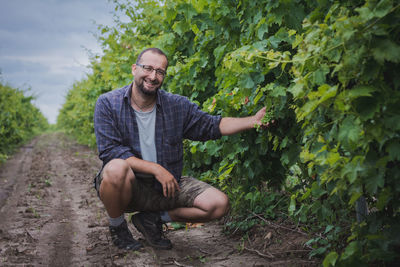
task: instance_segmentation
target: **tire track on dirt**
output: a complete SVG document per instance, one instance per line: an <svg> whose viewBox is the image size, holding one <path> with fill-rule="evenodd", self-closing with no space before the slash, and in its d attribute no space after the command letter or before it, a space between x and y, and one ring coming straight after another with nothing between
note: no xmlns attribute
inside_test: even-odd
<svg viewBox="0 0 400 267"><path fill-rule="evenodd" d="M72 178L65 174L65 161L61 162L57 160L60 156L62 146L58 142L55 147L53 142L49 142L47 145L45 161L48 162L48 170L51 174L51 179L50 181L52 189L49 189L51 197L49 200L49 205L42 211L52 218L51 221L45 224L42 229L38 245L38 251L41 258L45 259L45 264L49 266L71 266L71 264L74 260L74 256L71 250L72 246L73 233L76 231L75 218L71 208L71 194L69 188L69 180ZM62 158L66 159L68 157L64 151L64 155Z"/></svg>
<svg viewBox="0 0 400 267"><path fill-rule="evenodd" d="M15 177L20 177L22 173L27 172L31 165L31 156L32 150L36 143L38 139L34 139L31 143L22 147L19 152L8 160L7 168L2 169L0 176L0 211L2 211L4 205L10 196L11 192L15 191L16 181Z"/></svg>

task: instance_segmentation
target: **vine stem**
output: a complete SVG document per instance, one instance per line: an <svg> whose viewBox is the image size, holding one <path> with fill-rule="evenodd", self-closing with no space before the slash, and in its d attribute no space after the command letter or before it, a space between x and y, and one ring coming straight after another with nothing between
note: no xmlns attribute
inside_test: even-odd
<svg viewBox="0 0 400 267"><path fill-rule="evenodd" d="M378 22L389 14L393 12L398 8L400 7L400 4L398 4L398 5L392 8L387 14L380 18L379 18L369 25L365 27L362 31L364 31L368 29L373 26Z"/></svg>
<svg viewBox="0 0 400 267"><path fill-rule="evenodd" d="M245 250L252 252L254 252L260 256L271 259L275 258L271 253L267 251L268 254L261 253L260 251L253 249L249 249L251 248L244 247Z"/></svg>
<svg viewBox="0 0 400 267"><path fill-rule="evenodd" d="M261 216L253 212L252 213L252 214L265 222L274 227L280 228L294 232L307 236L308 236L308 234L300 231L299 230L295 230L281 225L275 224L267 220Z"/></svg>

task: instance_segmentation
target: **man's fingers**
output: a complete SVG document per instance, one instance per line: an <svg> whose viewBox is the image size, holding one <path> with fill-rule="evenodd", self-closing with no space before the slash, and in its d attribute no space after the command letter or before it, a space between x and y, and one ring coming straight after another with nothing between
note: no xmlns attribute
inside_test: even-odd
<svg viewBox="0 0 400 267"><path fill-rule="evenodd" d="M170 197L174 196L174 187L170 184L172 183L169 183L168 192L168 197Z"/></svg>
<svg viewBox="0 0 400 267"><path fill-rule="evenodd" d="M175 187L177 191L180 191L180 187L177 181L174 179L174 181Z"/></svg>
<svg viewBox="0 0 400 267"><path fill-rule="evenodd" d="M167 197L167 186L164 184L162 185L163 189L163 193L164 197Z"/></svg>
<svg viewBox="0 0 400 267"><path fill-rule="evenodd" d="M171 197L175 197L175 193L176 191L180 191L180 188L178 182L174 179L171 180L166 182L163 182L162 184L163 190L163 194L164 196L169 198Z"/></svg>

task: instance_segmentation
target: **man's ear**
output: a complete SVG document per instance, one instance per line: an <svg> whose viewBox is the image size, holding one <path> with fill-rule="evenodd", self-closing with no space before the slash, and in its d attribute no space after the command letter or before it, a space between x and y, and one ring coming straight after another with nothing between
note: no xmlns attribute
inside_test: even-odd
<svg viewBox="0 0 400 267"><path fill-rule="evenodd" d="M132 74L133 76L136 69L136 64L132 64L131 71L132 69Z"/></svg>

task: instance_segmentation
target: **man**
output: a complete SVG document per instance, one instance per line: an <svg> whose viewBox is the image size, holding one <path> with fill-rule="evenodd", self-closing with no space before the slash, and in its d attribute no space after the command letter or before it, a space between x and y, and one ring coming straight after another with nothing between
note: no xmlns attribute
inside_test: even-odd
<svg viewBox="0 0 400 267"><path fill-rule="evenodd" d="M181 177L183 162L183 139L200 140L218 139L223 135L229 135L253 128L255 124L261 125L261 120L266 112L264 107L256 115L243 118L225 118L210 115L202 111L185 97L168 93L160 89L164 79L168 65L167 56L158 48L150 48L143 51L138 57L136 64L132 64L133 84L101 95L95 104L94 125L100 159L103 161L103 168L95 179L95 188L109 215L109 229L114 244L120 248L135 250L140 248L141 244L132 237L124 217L124 212L140 211L132 216L133 225L140 231L151 246L163 249L171 249L172 243L162 235L162 223L170 221L189 222L205 222L223 217L227 212L229 207L228 197L222 192L203 182L191 177Z"/></svg>

